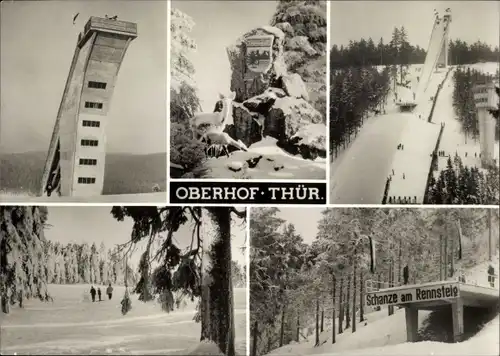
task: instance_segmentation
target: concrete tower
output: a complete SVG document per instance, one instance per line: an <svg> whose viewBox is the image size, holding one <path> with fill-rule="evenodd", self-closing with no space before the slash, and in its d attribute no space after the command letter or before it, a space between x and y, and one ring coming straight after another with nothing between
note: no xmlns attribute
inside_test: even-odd
<svg viewBox="0 0 500 356"><path fill-rule="evenodd" d="M86 24L83 32L79 34L77 43L54 127L43 174L40 195L46 195L53 191L63 196L90 196L102 194L104 177L107 117L115 84L120 67L129 44L137 35L137 25L134 23L98 17L91 17Z"/></svg>
<svg viewBox="0 0 500 356"><path fill-rule="evenodd" d="M496 109L498 104L498 97L495 91L495 85L491 82L479 84L474 87L474 97L478 118L481 161L482 167L485 168L494 164L494 157L495 149L494 145L495 141L495 130L496 124L495 120L488 110Z"/></svg>
<svg viewBox="0 0 500 356"><path fill-rule="evenodd" d="M451 16L451 12L446 12L441 20L442 22L443 20L444 28L444 34L442 42L443 42L439 55L436 67L441 68L447 68L448 64L449 42L449 31L450 27L449 24L450 24L452 20Z"/></svg>

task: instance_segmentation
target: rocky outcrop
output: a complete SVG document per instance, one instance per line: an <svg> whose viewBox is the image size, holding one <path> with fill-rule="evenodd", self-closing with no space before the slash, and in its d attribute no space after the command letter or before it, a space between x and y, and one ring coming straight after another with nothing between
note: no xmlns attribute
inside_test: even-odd
<svg viewBox="0 0 500 356"><path fill-rule="evenodd" d="M235 101L242 102L254 96L261 94L277 80L283 73L286 68L283 57L283 49L285 34L279 28L270 26L262 26L247 33L242 37L237 40L235 44L227 48L228 55L232 72L231 81L231 91L237 92ZM266 35L273 36L270 58L271 64L270 69L266 72L260 73L250 71L247 67L246 60L247 52L246 43L247 39L253 36L261 36Z"/></svg>
<svg viewBox="0 0 500 356"><path fill-rule="evenodd" d="M323 130L326 134L326 126L321 123L323 119L321 114L305 100L289 97L283 97L285 98L278 99L268 114L264 126L264 135L269 135L277 139L281 145L286 145L288 141L302 128L311 124L318 124L323 126Z"/></svg>
<svg viewBox="0 0 500 356"><path fill-rule="evenodd" d="M294 30L290 23L284 22L274 26L263 26L249 32L236 41L236 43L227 49L232 71L231 82L231 91L237 92L233 108L234 125L227 125L226 132L236 140L240 140L248 147L268 136L276 138L279 145L293 154L300 154L305 158L314 158L323 155L325 151L324 144L326 133L325 116L312 106L310 94L301 74L288 71L284 50L286 33L287 38L286 48L296 48L298 53L304 53L311 56L316 54L316 50L310 44L306 36L291 36ZM214 110L219 112L223 106L218 102ZM308 139L313 131L315 139ZM322 130L323 136L317 133Z"/></svg>

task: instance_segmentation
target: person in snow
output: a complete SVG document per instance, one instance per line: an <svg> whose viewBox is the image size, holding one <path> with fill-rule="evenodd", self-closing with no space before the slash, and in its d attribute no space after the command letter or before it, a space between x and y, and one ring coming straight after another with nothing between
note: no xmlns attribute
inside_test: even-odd
<svg viewBox="0 0 500 356"><path fill-rule="evenodd" d="M109 283L109 285L106 290L106 292L108 296L108 297L110 301L112 297L113 287L111 285L111 283Z"/></svg>
<svg viewBox="0 0 500 356"><path fill-rule="evenodd" d="M494 277L495 272L494 267L491 265L489 265L487 273L488 273L488 282L490 283L491 287L494 287L495 279L495 275Z"/></svg>
<svg viewBox="0 0 500 356"><path fill-rule="evenodd" d="M101 294L101 290L99 287L97 291L99 301L102 301Z"/></svg>
<svg viewBox="0 0 500 356"><path fill-rule="evenodd" d="M91 285L90 294L91 294L92 302L95 302L96 291L94 287L92 286Z"/></svg>
<svg viewBox="0 0 500 356"><path fill-rule="evenodd" d="M408 284L409 276L409 269L407 264L403 269L403 273L404 283L406 285Z"/></svg>

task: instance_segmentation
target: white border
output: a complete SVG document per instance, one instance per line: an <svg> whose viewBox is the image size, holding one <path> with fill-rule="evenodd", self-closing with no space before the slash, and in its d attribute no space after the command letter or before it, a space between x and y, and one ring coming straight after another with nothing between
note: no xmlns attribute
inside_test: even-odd
<svg viewBox="0 0 500 356"><path fill-rule="evenodd" d="M170 201L169 188L170 190L170 93L171 71L171 60L170 56L171 40L171 1L169 0L167 2L167 54L166 58L167 62L167 79L166 86L167 84L166 107L166 146L166 161L166 179L167 185L166 189L167 193L166 202L168 205Z"/></svg>
<svg viewBox="0 0 500 356"><path fill-rule="evenodd" d="M251 207L248 206L246 209L246 248L245 256L246 264L246 323L246 355L249 356L251 351L250 346L251 333L250 316L250 250L251 246L250 241L250 221L251 213L250 215Z"/></svg>
<svg viewBox="0 0 500 356"><path fill-rule="evenodd" d="M326 126L326 156L327 160L326 175L326 198L327 206L330 202L330 169L332 162L330 155L330 61L331 45L330 41L331 11L331 1L326 0L327 10L327 28L326 63Z"/></svg>

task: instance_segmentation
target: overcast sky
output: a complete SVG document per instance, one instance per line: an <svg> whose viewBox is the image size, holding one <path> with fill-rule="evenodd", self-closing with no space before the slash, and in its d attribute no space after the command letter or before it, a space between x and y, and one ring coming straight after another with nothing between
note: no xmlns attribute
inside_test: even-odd
<svg viewBox="0 0 500 356"><path fill-rule="evenodd" d="M187 0L177 1L173 0L171 6L189 15L196 24L189 36L196 42L198 49L190 58L196 70L195 78L198 88L199 97L204 111L213 111L219 92L225 94L230 92L230 78L231 72L226 47L231 44L247 32L257 27L269 24L277 6L277 1L191 1Z"/></svg>
<svg viewBox="0 0 500 356"><path fill-rule="evenodd" d="M371 37L377 44L381 36L386 43L390 41L393 28L404 26L408 32L409 43L414 44L427 49L434 21L434 8L442 15L447 7L451 8L452 14L452 23L450 29L450 38L459 39L471 43L480 40L496 47L499 43L500 1L331 1L330 24L330 44L345 45L351 40L367 39Z"/></svg>
<svg viewBox="0 0 500 356"><path fill-rule="evenodd" d="M297 208L293 208L280 208L280 212L276 215L279 217L294 225L297 231L302 237L304 242L311 245L313 241L316 240L316 236L318 231L318 223L322 217L322 213L326 208L317 208L313 207L309 208L301 207Z"/></svg>
<svg viewBox="0 0 500 356"><path fill-rule="evenodd" d="M143 153L166 152L166 146L167 5L166 1L86 1L5 1L1 3L1 47L0 57L1 93L0 152L19 152L47 150L79 33L90 16L118 15L119 20L137 22L139 36L131 42L119 72L108 117L110 122L107 131L107 151L112 152ZM79 13L76 24L72 24L73 15Z"/></svg>
<svg viewBox="0 0 500 356"><path fill-rule="evenodd" d="M48 224L53 225L45 231L45 236L48 240L60 242L64 244L73 243L82 243L86 242L90 245L95 242L98 248L103 241L108 249L113 247L118 244L127 243L130 239L132 228L132 219L127 218L122 223L115 220L111 214L111 206L72 206L56 207L52 206L48 208ZM245 264L245 256L241 249L245 242L246 229L239 219L234 221L232 228L232 258L242 266ZM182 249L186 248L191 244L192 228L192 223L187 223L180 228L174 235L174 240L178 247ZM131 258L132 264L137 267L141 252L144 251L144 243L138 246L137 251Z"/></svg>

